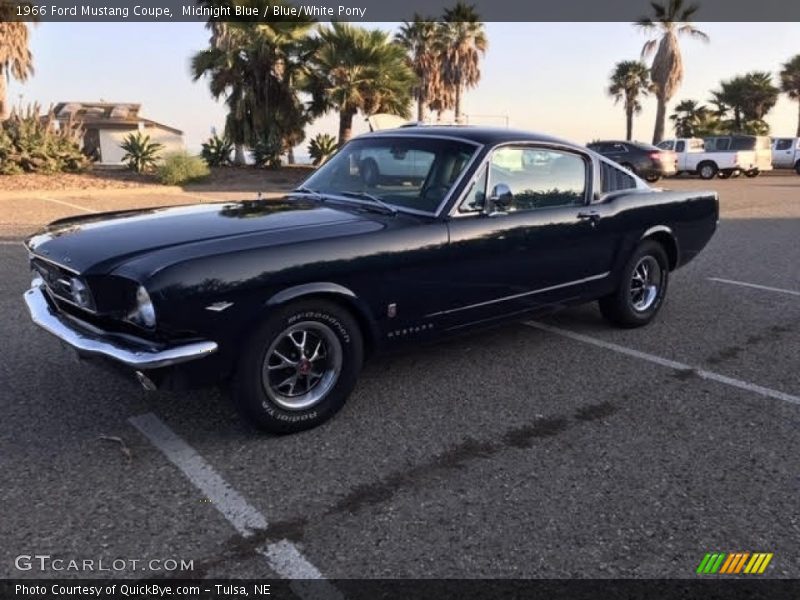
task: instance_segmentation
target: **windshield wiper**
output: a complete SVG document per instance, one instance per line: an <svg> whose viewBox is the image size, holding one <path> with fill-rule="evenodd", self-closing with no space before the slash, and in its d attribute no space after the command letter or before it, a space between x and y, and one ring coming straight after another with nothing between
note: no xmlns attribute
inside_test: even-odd
<svg viewBox="0 0 800 600"><path fill-rule="evenodd" d="M339 194L343 196L369 200L380 207L389 214L396 215L398 210L374 195L366 192L358 191L340 191Z"/></svg>

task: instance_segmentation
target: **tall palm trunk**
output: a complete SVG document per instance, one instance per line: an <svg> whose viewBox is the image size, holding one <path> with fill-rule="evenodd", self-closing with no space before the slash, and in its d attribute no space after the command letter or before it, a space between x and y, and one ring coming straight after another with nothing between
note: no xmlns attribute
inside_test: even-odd
<svg viewBox="0 0 800 600"><path fill-rule="evenodd" d="M7 88L6 75L2 66L0 66L0 121L7 119L9 115L7 100Z"/></svg>
<svg viewBox="0 0 800 600"><path fill-rule="evenodd" d="M338 144L340 147L350 139L352 135L352 128L353 120L356 111L352 110L344 110L340 112Z"/></svg>
<svg viewBox="0 0 800 600"><path fill-rule="evenodd" d="M420 123L424 122L425 114L425 100L421 91L418 95L417 104L418 104L417 109L417 121Z"/></svg>
<svg viewBox="0 0 800 600"><path fill-rule="evenodd" d="M666 114L666 99L662 91L657 91L657 109L655 125L652 144L657 144L663 140L664 134Z"/></svg>
<svg viewBox="0 0 800 600"><path fill-rule="evenodd" d="M454 106L455 116L455 120L456 124L461 124L462 120L461 105L461 84L457 83L455 86L455 102Z"/></svg>
<svg viewBox="0 0 800 600"><path fill-rule="evenodd" d="M800 98L798 98L798 124L797 129L796 136L800 137Z"/></svg>
<svg viewBox="0 0 800 600"><path fill-rule="evenodd" d="M244 146L243 144L235 144L234 157L234 165L241 166L246 164L246 160Z"/></svg>
<svg viewBox="0 0 800 600"><path fill-rule="evenodd" d="M294 147L290 146L287 151L287 163L290 165L294 165L296 161L294 151Z"/></svg>
<svg viewBox="0 0 800 600"><path fill-rule="evenodd" d="M632 138L633 116L633 106L627 106L626 109L626 140L631 142Z"/></svg>

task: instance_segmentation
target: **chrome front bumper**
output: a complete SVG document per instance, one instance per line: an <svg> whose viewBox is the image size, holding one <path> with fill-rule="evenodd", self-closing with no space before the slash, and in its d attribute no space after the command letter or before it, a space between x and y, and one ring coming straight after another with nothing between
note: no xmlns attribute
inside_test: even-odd
<svg viewBox="0 0 800 600"><path fill-rule="evenodd" d="M169 366L202 358L214 353L218 347L216 343L211 341L200 341L182 345L165 347L152 344L145 340L111 335L87 326L83 327L62 315L51 305L41 288L35 287L25 292L24 299L34 323L72 347L81 355L104 356L135 369L152 369Z"/></svg>

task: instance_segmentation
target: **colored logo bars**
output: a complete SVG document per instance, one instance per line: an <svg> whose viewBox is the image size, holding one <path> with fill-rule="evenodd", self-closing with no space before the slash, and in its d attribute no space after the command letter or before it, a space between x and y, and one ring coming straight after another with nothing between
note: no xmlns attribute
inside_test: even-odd
<svg viewBox="0 0 800 600"><path fill-rule="evenodd" d="M740 552L736 553L707 553L702 560L697 569L696 574L762 574L765 570L773 557L773 553L759 553Z"/></svg>

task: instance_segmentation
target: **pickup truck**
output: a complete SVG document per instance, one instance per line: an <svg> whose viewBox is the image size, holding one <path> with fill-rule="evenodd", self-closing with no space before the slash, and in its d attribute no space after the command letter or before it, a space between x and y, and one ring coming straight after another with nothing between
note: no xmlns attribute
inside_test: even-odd
<svg viewBox="0 0 800 600"><path fill-rule="evenodd" d="M778 169L793 169L800 175L800 137L789 137L787 138L772 138L772 167Z"/></svg>
<svg viewBox="0 0 800 600"><path fill-rule="evenodd" d="M742 173L751 176L757 175L759 171L757 167L755 151L737 151L723 150L707 151L705 140L698 138L678 138L664 140L656 146L663 150L672 150L677 156L677 174L686 173L697 174L703 179L711 179L716 176L724 179Z"/></svg>

